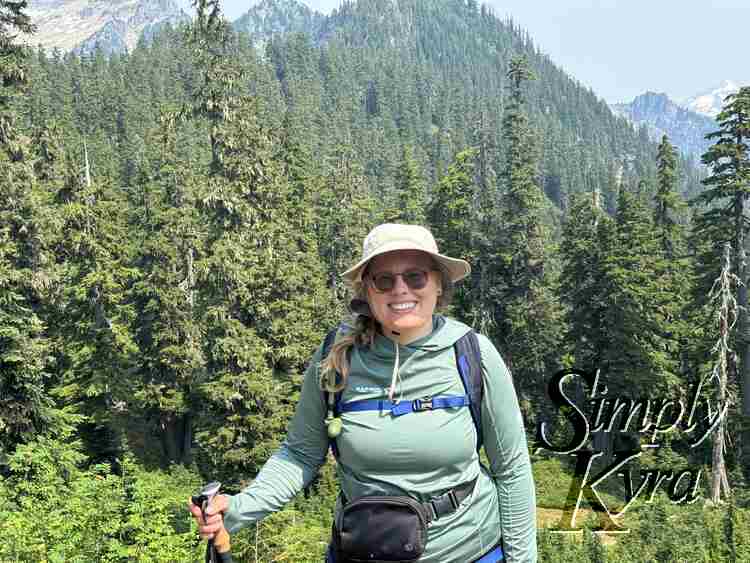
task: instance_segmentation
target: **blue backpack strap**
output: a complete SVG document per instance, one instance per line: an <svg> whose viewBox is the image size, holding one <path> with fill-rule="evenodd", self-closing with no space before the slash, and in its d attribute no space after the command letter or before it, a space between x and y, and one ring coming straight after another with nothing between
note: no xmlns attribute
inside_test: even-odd
<svg viewBox="0 0 750 563"><path fill-rule="evenodd" d="M466 393L470 399L470 410L477 433L477 452L481 449L483 442L483 437L481 415L481 409L483 394L483 378L481 356L477 334L472 330L455 342L454 348L458 370Z"/></svg>
<svg viewBox="0 0 750 563"><path fill-rule="evenodd" d="M359 400L343 403L338 407L340 412L349 412L378 411L382 413L389 413L396 418L406 414L431 410L457 408L470 405L470 398L465 395L462 396L444 396L428 397L412 400L392 401L385 399L369 399Z"/></svg>

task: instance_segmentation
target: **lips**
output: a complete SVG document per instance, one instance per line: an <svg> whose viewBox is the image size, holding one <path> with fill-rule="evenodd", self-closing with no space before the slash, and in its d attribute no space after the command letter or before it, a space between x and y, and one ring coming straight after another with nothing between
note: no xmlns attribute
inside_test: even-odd
<svg viewBox="0 0 750 563"><path fill-rule="evenodd" d="M396 312L406 312L414 310L416 307L417 303L413 301L409 301L411 302L393 303L388 305L389 309Z"/></svg>

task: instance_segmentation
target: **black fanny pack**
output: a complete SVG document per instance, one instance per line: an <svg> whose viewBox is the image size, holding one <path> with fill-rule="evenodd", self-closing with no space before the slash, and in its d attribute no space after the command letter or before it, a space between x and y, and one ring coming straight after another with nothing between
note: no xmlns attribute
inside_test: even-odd
<svg viewBox="0 0 750 563"><path fill-rule="evenodd" d="M333 546L339 563L412 563L419 560L424 551L427 539L427 528L432 521L454 512L465 498L473 491L475 479L451 490L446 493L427 502L422 503L408 496L368 496L346 504L337 515L333 532Z"/></svg>

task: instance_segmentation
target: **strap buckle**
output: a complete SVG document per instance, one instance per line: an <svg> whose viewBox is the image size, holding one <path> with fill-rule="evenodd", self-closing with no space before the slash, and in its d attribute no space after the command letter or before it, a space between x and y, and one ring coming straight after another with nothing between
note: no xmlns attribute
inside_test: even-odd
<svg viewBox="0 0 750 563"><path fill-rule="evenodd" d="M429 501L429 504L433 514L433 519L436 520L443 516L453 513L459 508L460 504L453 489L446 493Z"/></svg>
<svg viewBox="0 0 750 563"><path fill-rule="evenodd" d="M415 412L419 412L427 410L433 410L433 403L431 397L425 397L421 399L416 399L412 401L412 410Z"/></svg>

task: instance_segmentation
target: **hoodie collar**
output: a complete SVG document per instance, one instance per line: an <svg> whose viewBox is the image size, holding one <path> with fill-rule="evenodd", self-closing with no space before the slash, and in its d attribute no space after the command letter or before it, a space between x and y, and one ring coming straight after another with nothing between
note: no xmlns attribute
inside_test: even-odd
<svg viewBox="0 0 750 563"><path fill-rule="evenodd" d="M466 325L440 315L433 315L433 330L428 334L406 345L400 345L401 354L408 356L416 350L431 351L450 347L470 329ZM395 356L395 350L394 341L379 332L374 339L373 351L378 357L391 358Z"/></svg>

